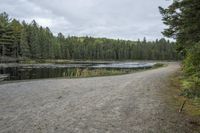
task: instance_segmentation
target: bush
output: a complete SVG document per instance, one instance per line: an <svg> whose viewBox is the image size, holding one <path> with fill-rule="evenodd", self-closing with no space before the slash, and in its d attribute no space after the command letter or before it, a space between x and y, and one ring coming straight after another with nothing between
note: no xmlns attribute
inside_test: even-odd
<svg viewBox="0 0 200 133"><path fill-rule="evenodd" d="M194 47L189 50L188 50L186 59L184 60L183 65L183 70L185 74L185 77L183 81L182 82L183 90L184 88L183 94L189 97L200 97L200 43L197 43Z"/></svg>
<svg viewBox="0 0 200 133"><path fill-rule="evenodd" d="M186 77L186 78L182 80L182 85L183 91L182 95L186 96L190 98L200 98L200 78L193 76L194 77L190 76L192 77Z"/></svg>

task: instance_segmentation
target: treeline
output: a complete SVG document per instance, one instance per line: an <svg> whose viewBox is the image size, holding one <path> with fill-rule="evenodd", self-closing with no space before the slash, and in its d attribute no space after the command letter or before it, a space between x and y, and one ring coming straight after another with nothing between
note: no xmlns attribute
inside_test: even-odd
<svg viewBox="0 0 200 133"><path fill-rule="evenodd" d="M24 21L20 23L20 22L15 19L10 19L6 13L2 13L0 16L0 45L4 45L4 51L1 47L0 52L1 56L18 57L22 58L37 59L80 59L87 60L85 59L98 60L126 60L130 59L137 60L177 60L180 58L176 52L176 45L164 39L157 40L153 41L146 41L145 37L144 40L132 41L118 40L102 38L84 37L77 37L71 36L65 37L61 32L55 37L48 27L44 28L38 25L34 20L29 24Z"/></svg>
<svg viewBox="0 0 200 133"><path fill-rule="evenodd" d="M200 99L200 0L175 0L169 7L165 9L161 7L160 6L160 11L163 16L163 21L169 28L165 29L163 33L165 36L170 37L176 39L176 40L178 47L178 51L182 54L184 55L183 67L184 77L182 81L183 94L191 98L195 98L199 97Z"/></svg>

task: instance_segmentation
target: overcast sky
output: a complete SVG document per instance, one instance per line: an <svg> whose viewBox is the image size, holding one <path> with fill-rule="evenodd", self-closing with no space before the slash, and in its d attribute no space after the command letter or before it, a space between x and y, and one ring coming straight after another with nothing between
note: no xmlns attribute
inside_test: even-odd
<svg viewBox="0 0 200 133"><path fill-rule="evenodd" d="M54 34L61 32L65 35L87 36L102 37L115 38L135 40L139 38L141 39L145 36L149 40L163 37L161 33L164 27L161 20L161 16L158 10L158 6L166 7L170 4L170 0L0 0L0 12L6 12L12 17L16 18L21 21L25 20L30 23L33 19L43 26L48 26Z"/></svg>

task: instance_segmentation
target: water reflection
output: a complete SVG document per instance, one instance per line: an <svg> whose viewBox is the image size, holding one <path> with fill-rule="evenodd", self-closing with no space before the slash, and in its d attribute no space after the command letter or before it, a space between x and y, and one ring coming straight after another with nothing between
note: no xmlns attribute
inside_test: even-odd
<svg viewBox="0 0 200 133"><path fill-rule="evenodd" d="M67 78L76 77L83 77L94 76L111 75L129 73L135 69L148 68L152 67L155 63L118 63L112 64L68 64L64 65L58 64L40 64L30 65L20 64L14 65L0 66L0 79L3 80L15 80L36 79L53 78L58 77L69 77Z"/></svg>

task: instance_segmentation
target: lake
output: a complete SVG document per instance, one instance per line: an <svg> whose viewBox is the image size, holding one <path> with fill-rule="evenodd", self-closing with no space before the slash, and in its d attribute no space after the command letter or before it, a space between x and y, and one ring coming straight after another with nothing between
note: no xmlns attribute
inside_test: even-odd
<svg viewBox="0 0 200 133"><path fill-rule="evenodd" d="M68 78L83 77L104 76L111 75L116 75L129 73L135 71L139 69L144 69L151 68L157 63L149 62L117 62L107 63L109 62L103 63L99 63L89 62L91 63L85 62L87 63L82 63L62 64L0 64L0 79L3 80L9 81L10 80L16 80L37 79L55 78L62 77Z"/></svg>

